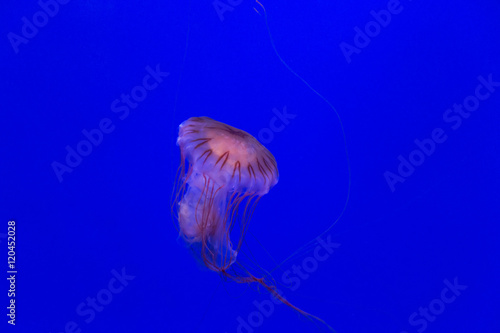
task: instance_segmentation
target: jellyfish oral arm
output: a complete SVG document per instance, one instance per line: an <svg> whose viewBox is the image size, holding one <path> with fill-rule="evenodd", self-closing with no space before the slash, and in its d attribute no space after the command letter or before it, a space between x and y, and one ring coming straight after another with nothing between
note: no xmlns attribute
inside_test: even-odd
<svg viewBox="0 0 500 333"><path fill-rule="evenodd" d="M207 267L215 271L220 271L226 269L236 261L237 251L233 250L229 237L229 233L226 227L227 215L225 215L227 195L223 186L218 186L211 180L199 174L192 174L188 182L188 188L186 193L179 204L179 221L180 233L188 244L200 243L202 255Z"/></svg>

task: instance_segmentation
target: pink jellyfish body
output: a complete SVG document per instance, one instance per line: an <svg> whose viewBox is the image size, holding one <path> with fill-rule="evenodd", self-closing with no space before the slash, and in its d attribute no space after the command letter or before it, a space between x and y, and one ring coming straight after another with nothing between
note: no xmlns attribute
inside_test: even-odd
<svg viewBox="0 0 500 333"><path fill-rule="evenodd" d="M252 136L246 132L207 117L192 117L180 124L177 142L180 148L181 160L172 205L172 212L178 222L179 232L182 237L202 259L205 266L239 283L257 283L263 286L277 299L306 317L314 318L324 323L321 319L308 313L293 305L278 293L275 286L263 277L257 278L239 263L238 268L228 271L235 262L251 217L257 203L278 181L278 170L274 156ZM231 239L237 244L233 245Z"/></svg>
<svg viewBox="0 0 500 333"><path fill-rule="evenodd" d="M173 209L178 221L180 234L188 244L200 244L200 255L205 265L212 270L229 275L226 271L236 260L249 220L258 201L264 195L278 182L278 171L275 157L252 136L246 132L207 117L193 117L180 124L177 142L180 148L181 163ZM238 233L232 237L237 244L232 245L231 236L233 229ZM186 170L186 159L189 165Z"/></svg>

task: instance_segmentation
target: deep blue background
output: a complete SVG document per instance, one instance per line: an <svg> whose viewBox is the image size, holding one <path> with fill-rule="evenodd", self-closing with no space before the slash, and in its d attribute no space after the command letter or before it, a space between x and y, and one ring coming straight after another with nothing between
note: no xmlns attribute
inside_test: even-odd
<svg viewBox="0 0 500 333"><path fill-rule="evenodd" d="M275 107L297 116L265 146L277 157L281 181L260 201L250 226L242 259L252 253L263 269L272 270L275 266L265 249L278 263L329 227L339 215L346 199L348 178L342 133L335 112L282 64L272 48L263 16L255 13L253 1L244 1L219 17L211 1L70 1L15 53L7 33L21 34L24 15L31 21L41 6L33 0L3 4L0 13L1 38L0 205L1 272L5 272L7 220L14 219L17 224L17 327L6 325L7 282L0 284L2 332L64 332L68 322L75 321L82 332L237 332L239 317L246 319L256 308L252 302L269 299L267 292L221 279L217 274L202 268L180 241L171 217L169 203L179 155L175 142L179 123L192 116L209 116L256 135L270 124ZM348 63L339 46L342 42L353 44L355 26L363 29L373 19L369 12L388 8L385 1L293 1L265 2L274 43L283 60L336 107L344 124L352 171L351 197L344 215L327 234L341 246L292 292L283 285L278 270L273 274L289 301L324 320L338 332L416 332L422 325L412 326L408 317L441 296L445 279L468 286L424 331L428 332L499 332L500 326L499 305L499 208L500 162L499 155L500 87L455 131L442 118L446 110L474 93L480 75L500 82L500 5L495 1L401 1L402 10ZM434 128L443 128L448 138L392 193L384 177L384 171L397 172L399 154L406 158L416 147L414 141L429 138ZM115 127L88 156L59 182L51 163L64 163L67 145L74 148L84 138L82 131L97 128L103 118L110 118ZM157 67L170 74L122 121L111 109L111 103L142 83L147 66ZM78 305L107 287L114 273L123 269L135 278L89 323L75 311ZM281 305L254 331L265 332L326 332L325 326L314 324ZM286 271L312 254L307 252L281 266Z"/></svg>

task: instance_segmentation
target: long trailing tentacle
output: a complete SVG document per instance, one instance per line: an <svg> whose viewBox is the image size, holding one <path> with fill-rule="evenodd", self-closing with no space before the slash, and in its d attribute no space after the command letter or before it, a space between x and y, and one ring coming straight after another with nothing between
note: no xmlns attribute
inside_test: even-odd
<svg viewBox="0 0 500 333"><path fill-rule="evenodd" d="M347 140L343 123L339 113L329 100L327 99L315 89L304 79L297 73L283 60L276 47L271 32L268 21L267 11L263 5L259 0L256 0L256 2L262 10L266 28L273 50L280 61L289 71L306 85L310 90L324 101L334 112L338 120L342 132L348 177L348 181L345 201L343 207L332 224L313 239L307 242L300 247L273 269L274 270L279 268L302 253L309 250L312 247L316 245L317 239L323 236L332 229L335 224L341 219L347 209L350 198L352 183L352 175Z"/></svg>

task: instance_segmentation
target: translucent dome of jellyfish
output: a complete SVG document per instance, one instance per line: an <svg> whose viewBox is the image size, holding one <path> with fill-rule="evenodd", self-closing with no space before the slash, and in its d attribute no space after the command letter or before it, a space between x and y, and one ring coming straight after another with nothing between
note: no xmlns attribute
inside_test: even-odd
<svg viewBox="0 0 500 333"><path fill-rule="evenodd" d="M242 245L249 221L258 202L278 181L279 175L276 161L273 155L251 135L244 131L207 117L191 117L179 126L179 134L177 142L180 148L181 159L171 208L178 225L180 235L200 257L206 267L239 283L257 283L263 286L277 299L303 315L318 320L327 325L323 320L296 307L279 294L273 284L265 281L265 277L256 277L236 259Z"/></svg>

